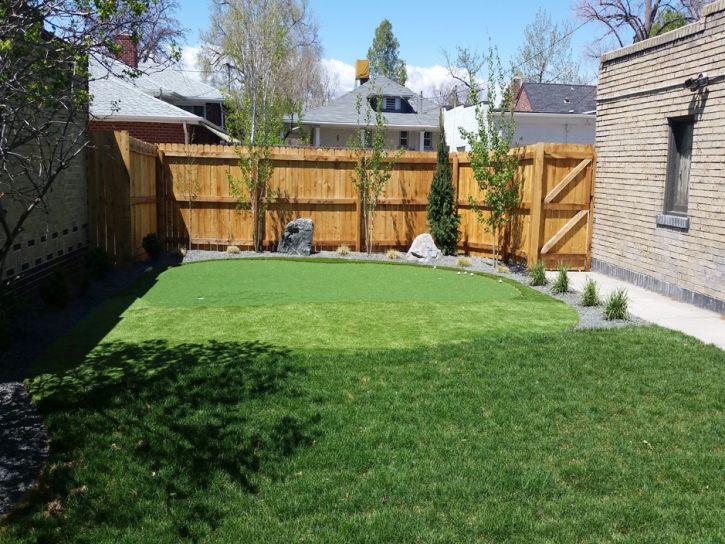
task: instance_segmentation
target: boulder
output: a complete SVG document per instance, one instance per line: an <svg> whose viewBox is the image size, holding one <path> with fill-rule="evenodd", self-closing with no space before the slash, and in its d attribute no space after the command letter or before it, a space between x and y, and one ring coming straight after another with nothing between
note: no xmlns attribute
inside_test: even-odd
<svg viewBox="0 0 725 544"><path fill-rule="evenodd" d="M419 262L429 262L440 257L440 250L437 248L431 235L426 233L416 237L411 246L407 254L407 258L410 260L415 260Z"/></svg>
<svg viewBox="0 0 725 544"><path fill-rule="evenodd" d="M306 218L299 218L288 223L283 234L279 242L277 252L290 255L310 256L313 238L314 226L312 219Z"/></svg>

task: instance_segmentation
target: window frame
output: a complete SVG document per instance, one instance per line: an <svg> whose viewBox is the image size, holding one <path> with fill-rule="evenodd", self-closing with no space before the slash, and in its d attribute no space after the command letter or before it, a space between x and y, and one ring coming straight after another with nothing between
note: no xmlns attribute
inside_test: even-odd
<svg viewBox="0 0 725 544"><path fill-rule="evenodd" d="M396 111L396 98L394 97L383 97L385 109L384 107L385 112L386 111ZM392 102L392 107L389 106L390 102L391 100Z"/></svg>
<svg viewBox="0 0 725 544"><path fill-rule="evenodd" d="M406 150L409 146L409 131L400 131L399 142L401 147L406 148Z"/></svg>
<svg viewBox="0 0 725 544"><path fill-rule="evenodd" d="M668 119L668 152L665 181L664 214L670 216L687 217L688 211L689 189L691 174L692 158L694 147L694 135L695 119L692 115L684 117L677 117ZM683 185L682 178L683 168L686 168L686 178ZM687 163L683 164L684 159Z"/></svg>
<svg viewBox="0 0 725 544"><path fill-rule="evenodd" d="M423 140L424 142L424 149L432 149L432 140L433 142L432 135L432 131L425 131Z"/></svg>

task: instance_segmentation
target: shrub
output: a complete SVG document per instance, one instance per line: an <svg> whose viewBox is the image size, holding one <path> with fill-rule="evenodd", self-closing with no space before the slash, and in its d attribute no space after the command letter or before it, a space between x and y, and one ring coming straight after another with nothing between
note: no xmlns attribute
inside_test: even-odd
<svg viewBox="0 0 725 544"><path fill-rule="evenodd" d="M445 139L445 134L442 129L437 152L437 164L428 195L428 203L426 211L427 225L436 245L444 255L456 255L458 242L460 235L459 229L460 217L457 212L456 198L451 167L449 163L449 148Z"/></svg>
<svg viewBox="0 0 725 544"><path fill-rule="evenodd" d="M580 301L582 306L588 307L599 306L601 302L598 285L597 285L596 281L592 280L591 277L587 276L584 288L582 292L581 299Z"/></svg>
<svg viewBox="0 0 725 544"><path fill-rule="evenodd" d="M400 258L400 252L394 249L389 249L386 254L386 258L390 260L396 260Z"/></svg>
<svg viewBox="0 0 725 544"><path fill-rule="evenodd" d="M101 279L105 277L112 267L110 258L107 252L103 248L97 247L85 253L85 267L88 279L94 280Z"/></svg>
<svg viewBox="0 0 725 544"><path fill-rule="evenodd" d="M469 258L465 257L458 257L456 261L456 265L462 267L468 267L471 265L471 261Z"/></svg>
<svg viewBox="0 0 725 544"><path fill-rule="evenodd" d="M608 320L628 320L628 294L624 286L616 289L608 295L605 301L604 317Z"/></svg>
<svg viewBox="0 0 725 544"><path fill-rule="evenodd" d="M232 245L231 245L227 247L226 252L232 254L237 254L241 253L241 251L239 247Z"/></svg>
<svg viewBox="0 0 725 544"><path fill-rule="evenodd" d="M60 308L64 308L70 299L70 284L67 271L63 269L58 269L42 281L39 288L39 294L43 301L50 306Z"/></svg>
<svg viewBox="0 0 725 544"><path fill-rule="evenodd" d="M157 233L151 233L144 237L142 241L142 245L144 249L150 258L155 261L158 260L163 250L163 247L160 240L156 234Z"/></svg>
<svg viewBox="0 0 725 544"><path fill-rule="evenodd" d="M570 280L568 276L568 265L562 265L558 267L559 273L555 282L552 286L551 291L556 294L566 293L569 292L570 286Z"/></svg>
<svg viewBox="0 0 725 544"><path fill-rule="evenodd" d="M528 275L530 279L530 284L533 286L543 286L547 284L546 272L545 265L544 261L538 260L532 266L528 268Z"/></svg>
<svg viewBox="0 0 725 544"><path fill-rule="evenodd" d="M342 245L337 248L336 253L339 255L347 255L351 252L349 246L345 245Z"/></svg>

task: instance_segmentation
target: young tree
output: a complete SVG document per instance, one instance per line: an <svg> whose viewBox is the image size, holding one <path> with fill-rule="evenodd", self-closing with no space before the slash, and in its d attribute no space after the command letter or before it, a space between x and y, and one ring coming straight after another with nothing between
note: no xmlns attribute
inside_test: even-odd
<svg viewBox="0 0 725 544"><path fill-rule="evenodd" d="M407 79L406 62L399 58L399 43L392 31L392 24L386 19L376 28L372 46L368 49L367 58L370 63L370 71L371 75L381 75L397 81L400 85L405 85Z"/></svg>
<svg viewBox="0 0 725 544"><path fill-rule="evenodd" d="M503 69L496 48L489 47L488 53L484 58L487 69L486 101L482 103L476 83L476 73L471 73L469 83L478 129L470 132L460 127L461 134L471 147L470 158L474 176L480 188L484 193L484 205L483 210L474 198L469 195L469 201L479 220L493 236L493 267L497 266L498 252L503 225L510 221L511 214L520 203L519 182L514 179L518 163L517 156L511 152L515 128L514 107L515 95L510 84L513 73L509 74Z"/></svg>
<svg viewBox="0 0 725 544"><path fill-rule="evenodd" d="M129 31L133 42L138 43L142 26L148 13L148 2L139 0L117 2L109 0L5 0L0 5L0 274L4 266L5 258L28 218L36 212L51 213L48 195L65 170L72 166L88 144L86 133L89 105L92 99L86 90L90 75L87 70L88 63L93 62L108 69L120 47L115 42L116 35Z"/></svg>
<svg viewBox="0 0 725 544"><path fill-rule="evenodd" d="M526 26L524 33L525 42L518 50L514 62L518 68L518 74L525 82L548 83L581 84L586 83L580 75L580 64L572 60L571 37L573 26L569 21L558 23L553 22L544 8L540 8L537 13L533 22Z"/></svg>
<svg viewBox="0 0 725 544"><path fill-rule="evenodd" d="M200 190L200 185L198 179L197 161L198 155L193 149L192 151L187 151L185 160L176 166L176 172L174 178L174 184L178 192L189 205L189 227L188 250L192 249L193 229L193 207Z"/></svg>
<svg viewBox="0 0 725 544"><path fill-rule="evenodd" d="M391 176L391 172L397 160L403 152L402 148L393 153L386 148L387 130L385 126L385 119L382 113L382 98L379 87L377 91L376 109L374 113L374 125L372 109L368 102L363 103L363 95L358 95L357 100L358 126L348 143L354 165L354 171L349 176L361 201L365 231L365 244L367 253L371 254L373 250L375 212L381 192Z"/></svg>
<svg viewBox="0 0 725 544"><path fill-rule="evenodd" d="M458 241L460 237L459 226L460 218L457 212L456 197L451 167L449 163L449 153L448 146L445 140L445 134L441 125L441 138L438 145L437 154L437 164L428 195L427 216L428 227L437 247L446 255L456 255Z"/></svg>

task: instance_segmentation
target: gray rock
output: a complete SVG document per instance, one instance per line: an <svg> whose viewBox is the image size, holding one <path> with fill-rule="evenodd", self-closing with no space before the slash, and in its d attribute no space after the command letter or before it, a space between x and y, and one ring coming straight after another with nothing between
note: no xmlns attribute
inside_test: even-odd
<svg viewBox="0 0 725 544"><path fill-rule="evenodd" d="M440 251L436 246L432 237L430 234L425 233L416 237L411 246L407 254L407 259L422 262L429 262L440 257Z"/></svg>
<svg viewBox="0 0 725 544"><path fill-rule="evenodd" d="M282 236L280 239L277 251L279 253L291 255L310 256L313 238L314 225L312 220L308 218L299 218L288 223Z"/></svg>

